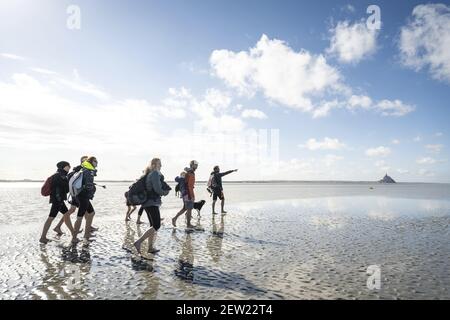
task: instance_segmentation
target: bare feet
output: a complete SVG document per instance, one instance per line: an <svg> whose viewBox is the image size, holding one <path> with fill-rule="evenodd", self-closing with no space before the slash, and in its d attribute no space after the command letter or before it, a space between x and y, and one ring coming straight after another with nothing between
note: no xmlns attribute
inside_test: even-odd
<svg viewBox="0 0 450 320"><path fill-rule="evenodd" d="M177 227L176 224L176 219L174 218L172 218L172 223L173 227L177 228L175 227Z"/></svg>
<svg viewBox="0 0 450 320"><path fill-rule="evenodd" d="M129 220L131 219L127 216L125 220L125 222L131 221Z"/></svg>
<svg viewBox="0 0 450 320"><path fill-rule="evenodd" d="M98 229L100 228L96 227L91 226L90 231L93 232L100 230Z"/></svg>
<svg viewBox="0 0 450 320"><path fill-rule="evenodd" d="M141 253L141 243L137 242L136 243L135 241L134 246L138 252L140 255Z"/></svg>
<svg viewBox="0 0 450 320"><path fill-rule="evenodd" d="M139 221L135 222L139 225L139 224L143 224L143 222Z"/></svg>
<svg viewBox="0 0 450 320"><path fill-rule="evenodd" d="M71 242L73 243L71 244L76 244L81 241L77 238L74 239L73 238Z"/></svg>
<svg viewBox="0 0 450 320"><path fill-rule="evenodd" d="M43 244L48 244L46 243L50 242L52 241L46 238L42 238L38 241Z"/></svg>
<svg viewBox="0 0 450 320"><path fill-rule="evenodd" d="M222 214L226 214L227 212L223 210L221 212Z"/></svg>
<svg viewBox="0 0 450 320"><path fill-rule="evenodd" d="M56 227L53 229L54 233L55 231L58 236L64 235L63 234L62 230L58 227Z"/></svg>
<svg viewBox="0 0 450 320"><path fill-rule="evenodd" d="M213 215L217 215L219 213L215 212L212 212Z"/></svg>

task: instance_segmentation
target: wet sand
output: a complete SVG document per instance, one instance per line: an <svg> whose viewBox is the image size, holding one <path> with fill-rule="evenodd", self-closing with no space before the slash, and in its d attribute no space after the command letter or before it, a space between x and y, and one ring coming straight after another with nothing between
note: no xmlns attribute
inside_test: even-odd
<svg viewBox="0 0 450 320"><path fill-rule="evenodd" d="M66 234L58 239L50 231L49 236L53 241L46 245L38 244L39 235L49 209L46 199L40 197L38 187L0 188L0 200L4 209L0 218L0 299L450 299L450 202L446 196L447 188L436 196L412 197L410 191L396 191L400 196L392 197L392 190L376 190L377 194L371 194L366 186L356 186L351 190L338 190L339 186L329 187L335 191L323 198L319 195L301 198L297 195L299 187L289 186L290 193L272 186L258 187L259 201L248 201L258 197L250 195L255 189L240 185L226 185L228 215L212 216L210 212L210 198L199 189L199 195L208 201L199 217L193 215L199 231L185 232L183 217L178 222L179 228L173 229L169 220L178 210L181 202L172 195L166 199L161 210L164 221L155 244L161 251L154 256L145 254L143 259L136 255L132 244L149 227L148 223L139 226L135 223L137 212L133 213L131 222L124 223L125 209L122 198L125 185L109 186L108 193L99 190L94 202L97 212L94 224L100 228L89 247L70 247L70 237ZM378 265L381 271L381 290L367 289L367 267L371 265ZM14 200L19 195L25 200L18 205ZM279 199L266 202L261 198ZM75 284L73 278L80 278ZM145 242L142 252L147 249Z"/></svg>

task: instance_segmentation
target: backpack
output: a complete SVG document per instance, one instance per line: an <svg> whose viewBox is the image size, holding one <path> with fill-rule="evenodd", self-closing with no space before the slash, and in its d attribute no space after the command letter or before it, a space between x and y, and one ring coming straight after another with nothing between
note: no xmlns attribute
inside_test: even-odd
<svg viewBox="0 0 450 320"><path fill-rule="evenodd" d="M132 184L129 188L127 198L130 204L135 205L141 205L145 203L148 199L148 193L146 187L146 179L148 175L147 173L146 175L142 176L139 180Z"/></svg>
<svg viewBox="0 0 450 320"><path fill-rule="evenodd" d="M187 194L187 189L186 178L182 177L176 177L175 180L177 183L176 187L175 185L175 190L176 196L178 196L181 198Z"/></svg>
<svg viewBox="0 0 450 320"><path fill-rule="evenodd" d="M69 180L69 190L70 194L72 197L73 198L77 197L79 194L83 189L83 182L82 184L83 178L83 170L80 170L71 176Z"/></svg>
<svg viewBox="0 0 450 320"><path fill-rule="evenodd" d="M41 188L41 195L45 197L50 196L52 189L52 183L54 175L48 177L45 182Z"/></svg>
<svg viewBox="0 0 450 320"><path fill-rule="evenodd" d="M210 177L207 184L207 188L209 189L213 189L217 187L216 178L215 180L215 175L213 172L210 176Z"/></svg>

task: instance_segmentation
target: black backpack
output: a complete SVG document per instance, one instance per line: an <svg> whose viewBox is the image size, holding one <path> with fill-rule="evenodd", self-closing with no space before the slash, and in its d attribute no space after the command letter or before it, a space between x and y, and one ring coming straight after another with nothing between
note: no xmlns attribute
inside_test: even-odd
<svg viewBox="0 0 450 320"><path fill-rule="evenodd" d="M148 192L146 188L146 179L148 174L144 175L140 179L130 186L127 197L128 200L131 205L141 205L145 203L148 199Z"/></svg>

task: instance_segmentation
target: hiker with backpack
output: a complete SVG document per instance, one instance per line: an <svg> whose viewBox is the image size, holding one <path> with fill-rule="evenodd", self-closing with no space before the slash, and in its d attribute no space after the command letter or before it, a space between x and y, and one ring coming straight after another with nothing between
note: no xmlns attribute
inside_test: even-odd
<svg viewBox="0 0 450 320"><path fill-rule="evenodd" d="M77 215L77 219L75 223L74 230L72 233L72 243L77 243L78 241L77 235L78 235L81 225L83 217L86 215L86 224L85 228L84 239L88 242L92 232L91 227L95 211L92 205L91 201L94 197L96 191L96 187L94 181L97 171L98 162L96 158L91 156L81 164L81 171L72 176L69 183L69 187L72 197L76 197L79 203L79 207Z"/></svg>
<svg viewBox="0 0 450 320"><path fill-rule="evenodd" d="M196 227L191 224L192 213L192 209L194 209L195 197L194 191L195 179L195 172L198 167L198 162L195 160L191 160L189 168L185 168L185 173L184 177L180 176L177 182L181 186L179 187L183 201L183 207L176 215L172 220L173 226L176 227L176 220L186 211L187 229L193 229Z"/></svg>
<svg viewBox="0 0 450 320"><path fill-rule="evenodd" d="M216 165L213 169L213 171L210 176L208 183L208 188L212 194L213 199L212 206L212 214L217 214L215 211L215 205L218 198L221 200L221 211L222 215L227 213L224 209L225 198L224 198L222 182L222 177L229 174L233 172L237 172L239 170L238 169L226 171L226 172L221 173L220 170L219 166Z"/></svg>
<svg viewBox="0 0 450 320"><path fill-rule="evenodd" d="M62 224L65 223L70 223L71 227L72 225L71 221L70 219L70 215L79 207L79 203L76 197L72 197L70 196L69 200L68 198L68 203L71 205L67 213L60 220L56 226L53 230L57 233L58 236L61 236L63 233L61 229ZM88 159L88 156L82 156L80 160L80 165L77 166L73 168L71 172L67 175L67 179L70 180L72 176L81 170L82 168L81 164ZM72 229L68 228L73 231L73 227Z"/></svg>
<svg viewBox="0 0 450 320"><path fill-rule="evenodd" d="M135 247L139 254L141 254L141 244L148 238L148 253L156 254L159 250L154 247L155 238L161 224L160 209L161 203L161 197L167 195L171 189L164 181L164 177L160 171L162 166L160 158L154 158L146 169L144 175L137 183L144 182L145 194L146 199L142 206L146 212L150 223L150 229L145 232L134 244ZM130 200L133 204L133 185L129 192ZM139 185L135 188L137 189Z"/></svg>
<svg viewBox="0 0 450 320"><path fill-rule="evenodd" d="M130 217L132 213L136 210L136 206L131 203L128 199L128 195L129 193L128 191L123 195L125 196L127 209L125 221L127 222L130 221Z"/></svg>
<svg viewBox="0 0 450 320"><path fill-rule="evenodd" d="M183 206L181 209L172 220L172 225L177 228L176 223L177 219L187 211L184 201L184 197L187 195L186 178L185 180L186 172L186 171L184 171L180 173L180 175L175 178L175 182L177 182L177 184L175 188L176 196L180 195L181 196L179 197L183 199ZM185 168L185 170L188 170L188 168Z"/></svg>
<svg viewBox="0 0 450 320"><path fill-rule="evenodd" d="M41 194L44 196L50 196L49 203L52 203L49 215L44 225L42 233L39 241L44 244L47 244L50 240L46 238L48 231L54 219L60 211L64 216L68 211L67 207L64 201L67 200L67 194L69 190L67 175L70 170L70 165L67 161L62 161L57 163L57 172L46 180L41 190ZM66 222L67 226L73 233L73 228L71 224L67 223L67 219Z"/></svg>

